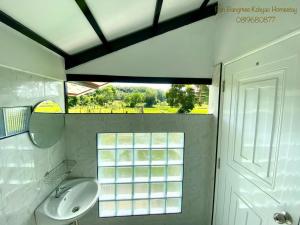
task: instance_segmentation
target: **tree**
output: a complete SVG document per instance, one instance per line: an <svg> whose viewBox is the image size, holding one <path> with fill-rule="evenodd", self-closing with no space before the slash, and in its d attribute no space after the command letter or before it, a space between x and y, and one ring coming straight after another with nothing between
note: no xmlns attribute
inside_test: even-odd
<svg viewBox="0 0 300 225"><path fill-rule="evenodd" d="M77 97L75 96L68 96L68 107L73 107L77 105L78 101Z"/></svg>
<svg viewBox="0 0 300 225"><path fill-rule="evenodd" d="M166 93L163 91L158 89L156 95L157 95L157 99L161 102L167 101L166 100Z"/></svg>
<svg viewBox="0 0 300 225"><path fill-rule="evenodd" d="M136 105L143 102L144 100L144 95L140 93L130 93L132 94L127 95L124 100L127 105L132 108L136 107Z"/></svg>
<svg viewBox="0 0 300 225"><path fill-rule="evenodd" d="M154 91L150 89L146 91L144 99L145 105L147 107L153 107L154 103L155 105L157 101L156 97L156 95L155 91Z"/></svg>
<svg viewBox="0 0 300 225"><path fill-rule="evenodd" d="M91 102L91 101L90 97L85 95L81 95L79 98L79 105L82 106L88 106Z"/></svg>
<svg viewBox="0 0 300 225"><path fill-rule="evenodd" d="M96 105L104 106L106 102L106 101L103 95L97 95L94 97L94 101Z"/></svg>
<svg viewBox="0 0 300 225"><path fill-rule="evenodd" d="M199 84L201 85L196 85L195 84L197 92L196 90L197 101L200 106L204 104L208 105L209 95L209 89L207 85L203 85Z"/></svg>
<svg viewBox="0 0 300 225"><path fill-rule="evenodd" d="M109 85L103 88L99 89L98 89L95 91L93 95L95 104L102 106L106 105L104 104L112 103L115 99L117 95L117 91L116 88L111 85Z"/></svg>
<svg viewBox="0 0 300 225"><path fill-rule="evenodd" d="M102 90L102 94L104 97L104 99L108 102L106 103L113 102L115 100L116 96L116 88L111 85L109 85L105 87Z"/></svg>
<svg viewBox="0 0 300 225"><path fill-rule="evenodd" d="M178 111L178 113L189 113L194 107L196 103L196 95L195 90L191 85L177 84L172 84L171 88L166 94L167 101L170 106L175 107L180 107Z"/></svg>

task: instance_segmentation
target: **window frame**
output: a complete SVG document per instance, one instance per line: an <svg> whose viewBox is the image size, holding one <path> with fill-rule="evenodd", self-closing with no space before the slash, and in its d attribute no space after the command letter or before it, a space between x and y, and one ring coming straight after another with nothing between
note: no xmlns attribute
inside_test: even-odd
<svg viewBox="0 0 300 225"><path fill-rule="evenodd" d="M139 76L117 75L110 75L96 74L98 75L90 74L66 74L66 81L64 81L63 89L64 93L65 113L68 114L79 114L77 113L69 113L68 102L68 96L67 83L71 81L77 82L76 81L104 82L113 83L111 82L128 83L138 83L161 84L195 84L212 85L212 78L208 78L188 77L184 76L178 77L148 76ZM88 113L91 114L100 114L98 113ZM109 114L107 113L99 113L102 114ZM201 114L193 114L196 115L203 115ZM127 114L125 113L119 113L122 114ZM136 114L141 114L139 113L133 113ZM166 114L168 113L163 113Z"/></svg>

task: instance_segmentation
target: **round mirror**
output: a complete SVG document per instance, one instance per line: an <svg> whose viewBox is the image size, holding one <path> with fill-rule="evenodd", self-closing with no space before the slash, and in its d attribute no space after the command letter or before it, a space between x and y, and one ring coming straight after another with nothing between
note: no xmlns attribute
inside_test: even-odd
<svg viewBox="0 0 300 225"><path fill-rule="evenodd" d="M48 100L42 102L35 106L31 115L29 125L29 132L31 139L35 145L41 148L48 148L56 144L61 137L64 129L64 115L62 110L59 104L52 101Z"/></svg>

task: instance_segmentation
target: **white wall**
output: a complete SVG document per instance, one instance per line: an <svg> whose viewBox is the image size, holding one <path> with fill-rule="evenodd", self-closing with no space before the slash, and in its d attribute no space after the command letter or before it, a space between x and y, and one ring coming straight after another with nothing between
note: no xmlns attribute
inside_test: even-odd
<svg viewBox="0 0 300 225"><path fill-rule="evenodd" d="M215 28L215 17L211 17L206 19L153 38L113 53L78 66L68 70L67 73L78 74L87 74L131 76L176 77L202 77L207 78L211 77L213 69L213 39Z"/></svg>
<svg viewBox="0 0 300 225"><path fill-rule="evenodd" d="M57 182L49 183L44 182L43 178L45 173L53 168L65 159L65 144L63 136L59 142L50 148L46 149L40 149L33 144L30 139L28 133L24 133L18 135L0 140L0 225L35 225L34 214L34 210L57 184ZM34 42L1 24L0 26L0 107L27 106L33 106L39 102L46 99L51 99L59 103L64 110L64 85L62 80L56 80L64 78L63 61L60 57L50 52ZM52 77L56 79L44 78L46 77Z"/></svg>
<svg viewBox="0 0 300 225"><path fill-rule="evenodd" d="M30 73L45 77L53 78L61 80L65 80L64 59L56 54L47 49L41 45L35 42L18 32L12 29L0 22L0 65L2 66L9 67L20 70L30 72Z"/></svg>
<svg viewBox="0 0 300 225"><path fill-rule="evenodd" d="M244 0L219 0L220 8L228 7L232 8L251 7L257 7L268 8L273 6L282 7L296 7L298 10L297 14L289 13L271 13L263 15L254 13L243 13L239 14L229 13L219 13L216 19L216 26L215 55L215 63L223 62L227 62L227 61L244 54L251 50L253 50L283 35L300 28L300 1L298 0ZM272 15L276 16L274 23L261 24L249 23L244 24L236 22L236 16L268 16Z"/></svg>
<svg viewBox="0 0 300 225"><path fill-rule="evenodd" d="M71 175L75 177L87 176L88 177L97 177L97 163L96 134L99 132L185 132L184 168L183 199L183 210L182 214L121 217L107 218L99 218L98 213L98 205L96 204L86 216L79 220L81 225L176 225L199 225L210 224L211 216L214 173L214 167L215 147L214 140L215 132L213 119L213 115L190 115L168 114L125 114L121 115L115 114L66 114L66 127L67 159L76 160L77 163Z"/></svg>

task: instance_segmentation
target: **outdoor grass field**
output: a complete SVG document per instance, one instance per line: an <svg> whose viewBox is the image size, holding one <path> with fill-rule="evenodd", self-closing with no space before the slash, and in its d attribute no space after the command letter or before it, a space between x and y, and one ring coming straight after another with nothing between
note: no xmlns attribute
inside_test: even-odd
<svg viewBox="0 0 300 225"><path fill-rule="evenodd" d="M177 113L178 109L178 108L167 106L155 106L151 108L145 108L147 107L142 108L140 107L132 108L128 107L120 108L107 107L95 106L74 106L76 107L71 107L68 112L71 113L108 113L106 114L113 113L143 113L147 114L164 113ZM196 106L191 112L191 114L208 114L208 106L203 104L200 108L200 106Z"/></svg>
<svg viewBox="0 0 300 225"><path fill-rule="evenodd" d="M136 86L133 84L128 83L122 84L109 84L88 93L79 95L68 96L67 102L68 112L71 113L104 113L109 114L113 113L126 114L138 113L151 114L167 113L172 114L176 113L199 114L208 114L208 109L209 87L206 85L162 84L138 84L141 86Z"/></svg>

